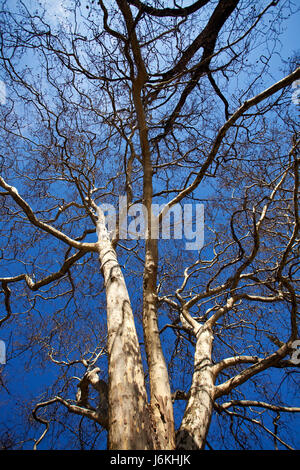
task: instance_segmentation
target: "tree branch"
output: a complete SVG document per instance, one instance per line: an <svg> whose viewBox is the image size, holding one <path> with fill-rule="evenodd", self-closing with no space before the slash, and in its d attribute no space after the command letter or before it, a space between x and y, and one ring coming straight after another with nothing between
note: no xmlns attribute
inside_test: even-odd
<svg viewBox="0 0 300 470"><path fill-rule="evenodd" d="M16 203L22 210L31 224L57 238L70 246L79 250L97 252L97 243L81 243L69 237L55 228L50 225L39 220L35 215L33 211L29 205L19 194L16 188L6 183L4 179L0 175L0 186L6 190Z"/></svg>

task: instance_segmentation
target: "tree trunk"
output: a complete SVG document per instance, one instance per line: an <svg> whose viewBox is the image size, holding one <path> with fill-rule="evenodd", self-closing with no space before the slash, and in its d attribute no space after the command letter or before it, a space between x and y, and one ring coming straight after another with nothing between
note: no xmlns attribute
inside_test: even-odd
<svg viewBox="0 0 300 470"><path fill-rule="evenodd" d="M125 0L116 0L123 15L127 27L129 42L133 58L127 57L131 65L132 95L135 108L139 132L140 148L143 164L143 203L147 209L148 221L147 228L143 290L143 325L148 367L149 369L151 415L154 431L153 435L155 449L174 449L175 441L173 410L168 373L160 341L157 318L157 294L156 290L158 258L157 253L157 240L152 239L151 232L152 192L153 194L152 181L153 173L144 104L142 98L142 89L147 80L147 73L136 34L135 23L130 7ZM133 62L136 68L136 76L134 73Z"/></svg>
<svg viewBox="0 0 300 470"><path fill-rule="evenodd" d="M108 399L109 405L108 428L108 450L148 450L153 448L152 436L151 419L148 406L140 349L129 297L124 279L114 250L108 236L102 211L98 208L98 221L97 226L99 253L99 257L103 274L106 291L107 309L108 344L108 368L109 378Z"/></svg>
<svg viewBox="0 0 300 470"><path fill-rule="evenodd" d="M158 325L157 312L157 295L156 290L157 268L158 263L157 258L157 240L148 239L146 242L146 258L144 276L143 321L144 338L149 372L150 384L151 409L155 428L155 449L171 450L175 448L175 435L173 411L173 407L167 367L161 345Z"/></svg>
<svg viewBox="0 0 300 470"><path fill-rule="evenodd" d="M175 448L175 436L173 410L173 406L171 398L171 392L167 367L161 345L158 326L157 295L158 244L158 241L152 235L152 225L153 221L152 212L152 178L153 172L149 146L147 126L145 116L140 96L134 88L134 101L137 112L141 145L143 160L143 170L144 174L143 185L143 203L147 210L147 229L145 249L145 263L143 281L143 329L150 383L150 402L153 420L155 428L155 447L158 449L171 450Z"/></svg>
<svg viewBox="0 0 300 470"><path fill-rule="evenodd" d="M213 338L212 331L208 328L202 327L197 335L197 339L194 362L194 370L190 394L181 425L176 438L176 449L195 450L203 449L205 444L206 438L210 423L213 408L214 392L214 385L215 377L213 371L213 365L211 359L211 355Z"/></svg>
<svg viewBox="0 0 300 470"><path fill-rule="evenodd" d="M143 282L143 327L150 383L150 403L155 432L154 436L156 449L160 449L171 450L175 448L175 433L174 426L173 407L167 367L161 345L158 327L157 308L157 278L158 256L158 240L152 237L152 204L153 188L152 183L153 171L149 144L147 124L141 96L141 84L145 78L138 78L133 85L133 98L137 117L139 132L141 152L143 160L143 203L147 211L147 227L145 253L145 262Z"/></svg>

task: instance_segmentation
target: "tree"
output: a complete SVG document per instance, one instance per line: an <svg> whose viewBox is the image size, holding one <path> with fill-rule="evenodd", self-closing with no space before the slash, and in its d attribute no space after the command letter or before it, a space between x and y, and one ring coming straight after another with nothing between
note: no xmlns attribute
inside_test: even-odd
<svg viewBox="0 0 300 470"><path fill-rule="evenodd" d="M300 68L291 59L284 77L273 79L271 67L282 19L292 11L288 1L250 2L243 0L197 1L189 5L157 2L146 3L136 0L65 5L63 21L59 22L41 5L1 6L1 58L4 81L10 93L2 109L1 177L2 253L1 279L4 314L0 321L6 335L18 330L18 341L12 344L11 358L22 353L30 365L47 362L46 371L54 375L53 384L33 406L33 417L45 430L34 440L36 448L50 429L50 421L64 423L58 414L66 411L79 418L75 425L80 445L92 447L102 428L107 431L107 449L202 449L213 446L208 432L224 419L231 439L222 438L223 423L218 429L219 441L241 448L260 445L255 440L262 430L279 446L290 448L277 429L284 418L300 411L285 389L274 391L279 381L297 380L297 337L299 229L298 197L299 183L298 135L290 88L300 77ZM201 204L205 203L204 244L188 245L202 231ZM166 240L156 236L163 226ZM252 435L245 436L249 424ZM186 404L182 414L178 406Z"/></svg>

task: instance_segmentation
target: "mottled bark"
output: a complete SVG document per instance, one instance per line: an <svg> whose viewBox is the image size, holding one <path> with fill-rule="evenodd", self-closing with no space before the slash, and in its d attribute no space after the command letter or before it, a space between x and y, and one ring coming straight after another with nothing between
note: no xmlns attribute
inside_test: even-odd
<svg viewBox="0 0 300 470"><path fill-rule="evenodd" d="M148 407L140 349L135 327L129 296L116 254L109 239L104 222L104 217L99 208L97 230L98 235L99 257L103 273L106 291L107 309L108 344L108 362L109 382L108 399L109 405L108 428L108 449L131 450L142 449L146 450L153 448L151 422Z"/></svg>
<svg viewBox="0 0 300 470"><path fill-rule="evenodd" d="M212 331L208 328L202 327L197 335L197 340L194 361L194 370L190 394L181 425L176 437L176 449L196 450L204 448L205 442L211 419L213 407L215 374L213 372L213 366L211 356L213 337Z"/></svg>

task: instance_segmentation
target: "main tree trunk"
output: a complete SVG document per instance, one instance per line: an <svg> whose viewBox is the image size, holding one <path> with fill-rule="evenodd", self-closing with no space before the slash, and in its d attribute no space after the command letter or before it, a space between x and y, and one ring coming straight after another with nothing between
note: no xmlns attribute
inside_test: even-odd
<svg viewBox="0 0 300 470"><path fill-rule="evenodd" d="M109 379L108 402L109 406L108 427L108 450L148 450L153 448L151 418L148 406L140 349L129 297L121 269L118 263L116 254L109 239L105 226L104 215L99 208L97 230L98 236L99 256L105 284L107 305L108 351L108 367Z"/></svg>

